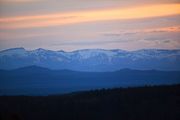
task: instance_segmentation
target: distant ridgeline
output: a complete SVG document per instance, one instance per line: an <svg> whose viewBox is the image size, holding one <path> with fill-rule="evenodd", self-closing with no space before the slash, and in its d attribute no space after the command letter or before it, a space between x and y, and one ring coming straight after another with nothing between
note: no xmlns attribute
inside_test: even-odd
<svg viewBox="0 0 180 120"><path fill-rule="evenodd" d="M13 69L35 65L35 66L39 66L51 69L61 70L68 69L66 70L81 71L101 72L112 71L116 71L122 69L129 68L127 69L148 70L168 70L166 71L175 70L180 70L180 50L172 50L152 49L148 49L133 51L127 51L116 49L112 50L94 49L87 49L74 51L70 52L58 51L54 51L42 49L38 49L30 51L28 51L23 48L15 48L6 50L0 52L0 69L10 70Z"/></svg>
<svg viewBox="0 0 180 120"><path fill-rule="evenodd" d="M5 50L0 52L0 95L18 95L26 94L41 95L65 93L69 92L85 90L97 89L102 88L125 87L135 86L154 85L165 85L176 84L180 83L180 50L158 50L154 49L146 50L131 51L115 50L91 49L79 50L71 52L58 51L54 51L39 49L31 51L27 51L22 48L16 48L14 49Z"/></svg>
<svg viewBox="0 0 180 120"><path fill-rule="evenodd" d="M180 71L168 71L146 70L135 70L125 69L117 71L111 72L81 72L66 70L52 70L45 68L38 67L34 66L30 66L30 67L21 68L14 70L0 70L0 95L42 95L55 94L66 93L76 91L88 90L104 88L125 87L141 86L150 85L167 85L176 84L180 83Z"/></svg>

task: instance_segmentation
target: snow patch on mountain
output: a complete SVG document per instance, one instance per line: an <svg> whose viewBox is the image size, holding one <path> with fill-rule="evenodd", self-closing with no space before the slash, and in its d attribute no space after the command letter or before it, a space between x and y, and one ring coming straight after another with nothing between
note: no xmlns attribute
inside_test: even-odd
<svg viewBox="0 0 180 120"><path fill-rule="evenodd" d="M34 65L45 67L52 69L67 69L71 70L90 71L105 71L109 70L111 71L125 68L136 69L150 69L171 70L180 70L180 50L174 50L152 49L147 49L132 51L126 51L118 49L111 50L97 49L88 49L78 50L70 52L60 51L53 51L40 48L35 50L28 51L23 48L13 48L15 49L10 49L2 51L0 51L0 69L11 69L18 68L23 66L27 66Z"/></svg>

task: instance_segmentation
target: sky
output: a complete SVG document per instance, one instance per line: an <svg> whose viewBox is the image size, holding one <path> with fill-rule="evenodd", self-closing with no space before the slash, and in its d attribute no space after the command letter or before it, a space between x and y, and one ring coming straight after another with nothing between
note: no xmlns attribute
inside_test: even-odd
<svg viewBox="0 0 180 120"><path fill-rule="evenodd" d="M92 49L96 48L105 49L121 49L126 50L151 49L180 49L180 0L149 0L151 1L143 0L0 0L0 50L19 47L23 47L28 50L31 50L39 48L54 50L60 50L71 51L79 49Z"/></svg>

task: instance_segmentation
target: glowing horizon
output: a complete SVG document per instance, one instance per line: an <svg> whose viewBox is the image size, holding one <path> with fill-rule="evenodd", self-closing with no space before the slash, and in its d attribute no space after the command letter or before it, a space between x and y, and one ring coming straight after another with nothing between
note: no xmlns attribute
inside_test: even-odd
<svg viewBox="0 0 180 120"><path fill-rule="evenodd" d="M124 1L116 0L118 1L106 0L99 1L91 0L84 1L80 0L62 0L58 1L54 0L50 1L46 0L7 0L9 1L2 0L0 5L1 9L0 14L0 50L8 48L21 47L29 49L42 48L54 50L62 49L68 51L80 49L92 48L113 49L135 50L147 48L174 49L180 48L180 2L177 0L155 0L149 1L139 0L129 1L131 0Z"/></svg>

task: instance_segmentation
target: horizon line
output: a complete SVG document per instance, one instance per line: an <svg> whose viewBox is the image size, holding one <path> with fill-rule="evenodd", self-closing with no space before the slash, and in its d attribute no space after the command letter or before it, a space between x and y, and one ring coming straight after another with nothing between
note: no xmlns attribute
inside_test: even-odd
<svg viewBox="0 0 180 120"><path fill-rule="evenodd" d="M169 49L163 48L144 48L132 50L127 50L119 48L110 49L102 48L86 48L82 49L84 48L80 49L77 49L69 51L61 49L57 50L48 49L41 47L40 48L28 49L24 47L11 47L13 48L8 48L0 50L0 52L2 52L10 50L20 49L24 49L25 51L29 51L42 50L51 51L58 52L62 51L60 52L68 52L66 53L71 52L73 52L87 50L100 50L111 51L118 50L130 52L138 51L143 50L171 50L169 51L174 50L180 50L180 48Z"/></svg>

